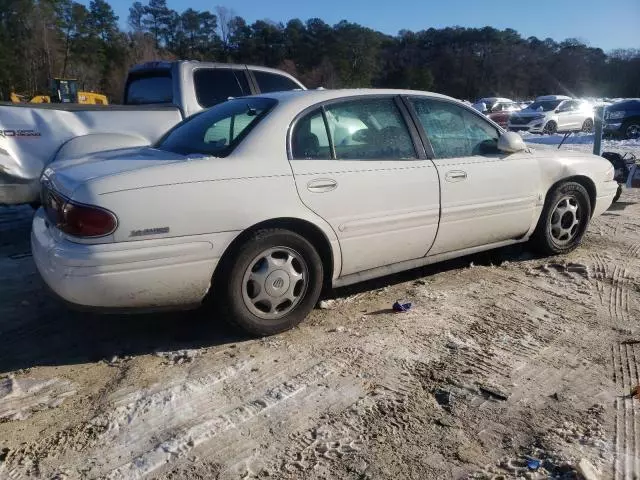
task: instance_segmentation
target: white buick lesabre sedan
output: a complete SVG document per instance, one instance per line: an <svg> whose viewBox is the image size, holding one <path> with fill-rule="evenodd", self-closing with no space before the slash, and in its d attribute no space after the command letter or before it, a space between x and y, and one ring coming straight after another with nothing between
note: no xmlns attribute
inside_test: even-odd
<svg viewBox="0 0 640 480"><path fill-rule="evenodd" d="M517 133L508 133L475 110L445 96L412 91L384 90L328 90L285 92L230 100L181 122L152 147L119 149L54 163L42 176L42 204L33 221L32 250L43 280L62 298L75 305L112 309L142 309L198 305L210 293L231 320L252 334L267 335L286 330L304 319L317 302L323 286L336 287L491 248L528 241L539 250L552 254L569 252L581 242L591 218L607 210L617 189L610 162L595 155L565 151L528 149Z"/></svg>

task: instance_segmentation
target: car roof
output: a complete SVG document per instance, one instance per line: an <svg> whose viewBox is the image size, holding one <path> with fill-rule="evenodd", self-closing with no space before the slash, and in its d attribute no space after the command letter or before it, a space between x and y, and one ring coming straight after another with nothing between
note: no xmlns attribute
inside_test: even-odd
<svg viewBox="0 0 640 480"><path fill-rule="evenodd" d="M318 103L345 98L364 96L383 96L398 95L421 96L452 101L462 105L466 105L464 103L451 97L435 93L422 91L395 89L380 89L364 88L362 89L337 89L295 90L279 92L265 93L258 95L259 97L276 99L280 104L303 109Z"/></svg>
<svg viewBox="0 0 640 480"><path fill-rule="evenodd" d="M543 96L536 97L536 101L547 101L566 100L571 100L572 98L568 96L562 95L547 95Z"/></svg>
<svg viewBox="0 0 640 480"><path fill-rule="evenodd" d="M484 97L479 100L479 102L491 103L506 102L515 102L512 100L507 98L499 97Z"/></svg>

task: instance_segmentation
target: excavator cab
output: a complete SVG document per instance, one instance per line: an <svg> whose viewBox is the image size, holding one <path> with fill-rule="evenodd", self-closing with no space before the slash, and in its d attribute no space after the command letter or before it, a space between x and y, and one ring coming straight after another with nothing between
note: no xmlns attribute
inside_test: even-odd
<svg viewBox="0 0 640 480"><path fill-rule="evenodd" d="M50 97L51 103L78 103L78 80L70 79L52 78L50 84Z"/></svg>

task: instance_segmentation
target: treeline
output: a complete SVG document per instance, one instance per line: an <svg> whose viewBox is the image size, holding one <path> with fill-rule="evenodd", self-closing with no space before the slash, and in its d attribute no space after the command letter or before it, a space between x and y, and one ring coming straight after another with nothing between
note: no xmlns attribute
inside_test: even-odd
<svg viewBox="0 0 640 480"><path fill-rule="evenodd" d="M127 69L133 64L156 59L189 59L257 64L280 68L298 77L309 87L396 87L433 90L459 98L470 99L492 95L527 98L542 94L559 93L579 96L640 97L640 49L618 50L606 53L572 38L558 43L552 39L524 38L513 29L499 30L489 27L480 29L455 27L401 32L395 37L346 21L331 26L318 18L303 21L294 19L285 24L262 20L250 24L226 7L216 7L215 12L188 9L180 13L167 7L166 0L133 3L127 20L128 28L123 31L111 6L104 0L91 0L88 6L71 0L0 0L0 96L6 99L10 91L29 94L45 91L49 77L78 78L83 89L104 92L114 101L119 101Z"/></svg>

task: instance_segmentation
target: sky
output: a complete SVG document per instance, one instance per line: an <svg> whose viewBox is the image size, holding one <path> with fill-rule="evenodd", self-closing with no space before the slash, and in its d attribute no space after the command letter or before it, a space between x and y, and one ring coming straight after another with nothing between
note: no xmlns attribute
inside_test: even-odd
<svg viewBox="0 0 640 480"><path fill-rule="evenodd" d="M535 36L542 39L549 37L558 41L568 38L577 38L591 46L607 51L617 48L640 48L640 0L538 0L534 1L512 0L316 0L226 0L173 0L166 0L169 7L180 12L190 7L199 10L215 10L216 4L230 8L249 23L263 19L284 23L293 18L307 19L317 17L332 25L343 19L395 36L402 29L417 31L430 28L440 28L449 26L511 28L521 33L524 37ZM120 18L121 25L125 28L129 7L134 0L108 0Z"/></svg>

